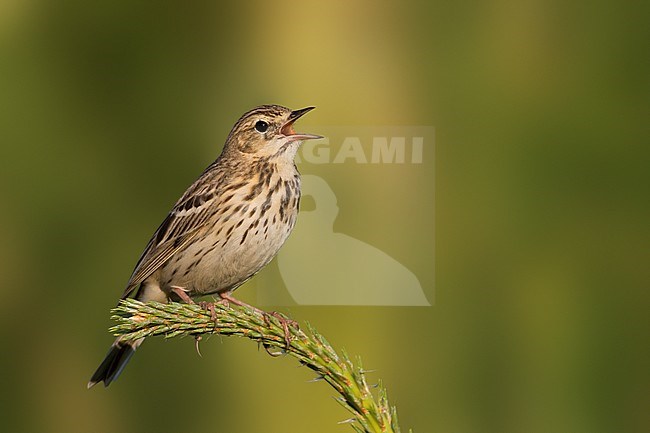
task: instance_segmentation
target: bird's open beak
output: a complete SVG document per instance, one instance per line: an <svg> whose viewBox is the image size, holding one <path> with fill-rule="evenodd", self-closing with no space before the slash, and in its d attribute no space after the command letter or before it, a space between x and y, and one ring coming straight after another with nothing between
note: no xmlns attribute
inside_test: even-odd
<svg viewBox="0 0 650 433"><path fill-rule="evenodd" d="M299 140L318 139L323 137L319 135L301 133L297 133L293 128L293 123L298 119L308 112L314 109L316 107L308 107L301 109L292 111L289 116L287 122L281 127L280 132L287 137L290 137L292 141Z"/></svg>

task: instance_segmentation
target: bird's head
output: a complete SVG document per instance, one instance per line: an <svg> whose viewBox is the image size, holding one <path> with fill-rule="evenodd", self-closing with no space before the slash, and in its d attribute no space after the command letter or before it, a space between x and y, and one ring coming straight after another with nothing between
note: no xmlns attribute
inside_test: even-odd
<svg viewBox="0 0 650 433"><path fill-rule="evenodd" d="M273 105L262 105L244 114L235 124L228 137L224 151L234 151L257 157L267 158L271 160L277 159L293 161L300 143L304 140L323 138L317 135L296 132L293 127L295 121L315 107L309 107L297 110L292 110L283 106Z"/></svg>

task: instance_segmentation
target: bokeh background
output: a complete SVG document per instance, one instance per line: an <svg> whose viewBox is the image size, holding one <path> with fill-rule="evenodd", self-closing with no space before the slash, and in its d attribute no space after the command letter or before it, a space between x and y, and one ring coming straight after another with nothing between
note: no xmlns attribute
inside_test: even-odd
<svg viewBox="0 0 650 433"><path fill-rule="evenodd" d="M647 25L648 5L637 2L490 1L482 2L168 2L80 1L58 2L6 0L0 2L0 271L0 430L10 432L209 432L319 432L352 431L335 423L347 418L324 383L306 383L313 375L290 358L272 359L249 341L213 338L202 344L203 358L197 358L192 340L148 341L112 387L86 390L86 382L111 342L109 314L149 236L184 189L217 154L235 118L255 105L272 102L294 107L317 105L304 125L430 125L436 127L436 164L428 179L435 184L435 263L430 246L416 240L405 248L421 248L418 260L401 257L399 238L417 239L411 213L369 216L363 203L379 193L351 176L340 200L339 229L363 239L379 226L386 232L384 247L418 275L435 266L435 304L431 307L285 307L294 319L312 322L333 344L361 357L384 383L399 411L402 428L422 432L644 432L650 429L648 330L650 235ZM408 190L409 199L431 204L415 182ZM254 282L237 291L242 299L252 301L258 288Z"/></svg>

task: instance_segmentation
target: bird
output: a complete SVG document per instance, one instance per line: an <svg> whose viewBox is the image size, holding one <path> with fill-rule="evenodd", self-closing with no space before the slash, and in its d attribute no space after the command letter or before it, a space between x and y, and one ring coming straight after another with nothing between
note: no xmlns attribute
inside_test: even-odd
<svg viewBox="0 0 650 433"><path fill-rule="evenodd" d="M220 154L187 189L176 203L148 242L130 277L121 299L132 297L142 302L155 301L164 303L174 301L193 303L193 298L215 294L224 302L247 305L231 296L234 290L252 277L272 260L293 229L298 213L301 190L300 175L294 160L300 144L305 140L324 138L319 135L295 132L293 125L295 121L316 107L294 110L278 105L261 105L243 114L231 129ZM125 366L144 339L128 341L118 337L88 383L88 389L102 381L106 387L120 376Z"/></svg>

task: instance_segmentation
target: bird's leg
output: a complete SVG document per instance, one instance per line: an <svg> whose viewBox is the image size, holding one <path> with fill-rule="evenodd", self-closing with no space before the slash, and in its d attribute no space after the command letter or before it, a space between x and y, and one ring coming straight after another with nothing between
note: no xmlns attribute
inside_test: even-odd
<svg viewBox="0 0 650 433"><path fill-rule="evenodd" d="M177 286L171 286L172 292L178 295L181 300L188 304L197 305L187 294L187 289ZM209 311L211 315L211 318L216 324L217 320L215 307L215 303L202 301L197 304L201 307Z"/></svg>
<svg viewBox="0 0 650 433"><path fill-rule="evenodd" d="M287 349L290 347L291 337L288 327L290 325L294 327L298 326L297 322L287 318L283 315L275 311L268 313L258 308L232 297L228 292L218 293L222 300L232 303L239 306L252 309L261 315L269 326L270 325L269 316L272 316L279 321L284 331L284 337ZM265 346L268 353L268 348Z"/></svg>
<svg viewBox="0 0 650 433"><path fill-rule="evenodd" d="M176 294L182 301L188 304L195 304L195 303L187 293L188 291L189 290L182 287L176 286L171 286L171 288L172 292Z"/></svg>
<svg viewBox="0 0 650 433"><path fill-rule="evenodd" d="M223 302L224 305L227 306L231 303L245 308L249 308L253 310L259 314L263 316L267 314L267 313L260 309L244 302L232 297L229 292L222 292L218 294L222 300L217 302Z"/></svg>
<svg viewBox="0 0 650 433"><path fill-rule="evenodd" d="M174 293L184 302L191 305L197 305L192 299L187 293L187 289L177 286L171 286L172 292ZM195 347L197 352L200 357L203 357L200 351L199 344L202 339L202 335L195 335ZM215 315L214 308L211 312L211 316Z"/></svg>

